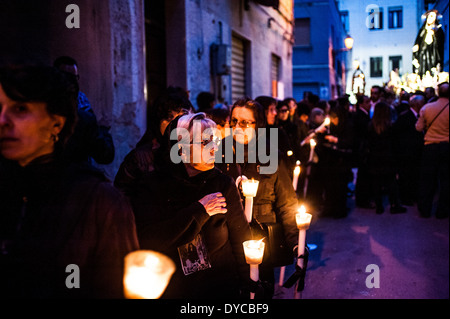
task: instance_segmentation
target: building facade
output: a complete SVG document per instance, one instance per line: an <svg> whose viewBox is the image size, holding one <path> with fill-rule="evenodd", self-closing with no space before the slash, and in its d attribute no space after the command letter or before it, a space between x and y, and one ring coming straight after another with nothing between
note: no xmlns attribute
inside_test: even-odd
<svg viewBox="0 0 450 319"><path fill-rule="evenodd" d="M243 95L254 97L261 95L269 95L279 98L292 95L293 0L115 0L101 1L79 0L20 1L4 0L0 2L0 65L15 63L40 63L51 65L55 58L62 55L72 56L78 61L80 74L80 88L88 97L100 123L110 127L116 149L115 161L111 164L100 167L113 179L125 155L134 147L147 128L148 107L163 89L169 85L180 86L189 91L192 103L196 105L195 97L202 91L213 92L217 101L230 104Z"/></svg>
<svg viewBox="0 0 450 319"><path fill-rule="evenodd" d="M420 17L424 11L424 1L392 0L339 0L339 9L348 29L355 41L355 46L352 52L352 60L357 62L361 70L365 75L365 94L369 96L371 87L375 85L382 86L390 81L391 72L397 69L400 77L407 74L412 73L412 50L421 22ZM347 93L351 93L352 77L347 78ZM352 68L351 75L356 70Z"/></svg>
<svg viewBox="0 0 450 319"><path fill-rule="evenodd" d="M295 27L295 39L293 59L293 95L296 100L301 100L305 92L311 92L317 95L322 99L327 100L336 98L345 93L345 86L348 67L348 58L349 52L344 50L344 40L348 33L345 29L340 16L336 1L330 0L295 0L294 5Z"/></svg>

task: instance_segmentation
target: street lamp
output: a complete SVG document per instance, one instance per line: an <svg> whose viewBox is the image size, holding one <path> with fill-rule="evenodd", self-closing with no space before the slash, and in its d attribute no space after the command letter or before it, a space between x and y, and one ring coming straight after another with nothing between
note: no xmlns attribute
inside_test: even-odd
<svg viewBox="0 0 450 319"><path fill-rule="evenodd" d="M344 42L345 48L335 49L333 49L334 54L335 53L349 51L353 48L354 39L349 35L348 34L344 40Z"/></svg>

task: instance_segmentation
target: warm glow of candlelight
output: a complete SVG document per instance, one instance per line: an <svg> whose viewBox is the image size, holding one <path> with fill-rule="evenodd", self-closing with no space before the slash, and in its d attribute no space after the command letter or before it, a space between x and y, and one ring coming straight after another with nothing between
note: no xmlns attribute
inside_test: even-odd
<svg viewBox="0 0 450 319"><path fill-rule="evenodd" d="M313 139L310 140L310 145L312 148L316 146L317 142L316 144L316 141Z"/></svg>
<svg viewBox="0 0 450 319"><path fill-rule="evenodd" d="M158 252L147 250L138 250L128 254L125 258L124 285L124 293L126 298L131 299L157 299L162 295L168 284L176 268L174 262L168 257Z"/></svg>
<svg viewBox="0 0 450 319"><path fill-rule="evenodd" d="M300 173L300 166L296 166L294 169L294 175L298 176Z"/></svg>
<svg viewBox="0 0 450 319"><path fill-rule="evenodd" d="M292 156L293 155L293 151L292 150L288 150L287 152L287 156Z"/></svg>
<svg viewBox="0 0 450 319"><path fill-rule="evenodd" d="M253 177L251 180L247 179L248 180L242 180L241 185L242 183L242 191L244 196L247 197L255 197L257 193L259 182L258 180L254 180Z"/></svg>
<svg viewBox="0 0 450 319"><path fill-rule="evenodd" d="M243 244L245 257L248 264L252 264L256 265L261 263L263 259L265 244L263 241L264 238L263 238L259 240L249 240L244 242Z"/></svg>
<svg viewBox="0 0 450 319"><path fill-rule="evenodd" d="M306 213L306 207L303 205L302 204L298 210L298 212L296 215L296 221L298 229L308 229L312 218L312 215L308 213Z"/></svg>
<svg viewBox="0 0 450 319"><path fill-rule="evenodd" d="M327 116L324 121L324 126L328 126L330 123L330 118Z"/></svg>

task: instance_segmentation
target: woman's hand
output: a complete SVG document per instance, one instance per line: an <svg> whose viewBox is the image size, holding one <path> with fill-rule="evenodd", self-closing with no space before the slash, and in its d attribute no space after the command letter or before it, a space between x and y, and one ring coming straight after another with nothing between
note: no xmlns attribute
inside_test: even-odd
<svg viewBox="0 0 450 319"><path fill-rule="evenodd" d="M333 143L337 144L338 142L338 138L332 135L326 135L324 138L328 141L332 143Z"/></svg>
<svg viewBox="0 0 450 319"><path fill-rule="evenodd" d="M222 194L223 193L217 192L215 193L209 194L205 196L201 199L199 201L204 207L209 216L212 216L218 214L224 214L227 212L226 205L226 201Z"/></svg>

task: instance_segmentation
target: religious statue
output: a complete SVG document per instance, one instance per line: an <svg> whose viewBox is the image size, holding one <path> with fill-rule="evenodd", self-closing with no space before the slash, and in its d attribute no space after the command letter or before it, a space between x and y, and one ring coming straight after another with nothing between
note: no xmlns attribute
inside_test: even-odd
<svg viewBox="0 0 450 319"><path fill-rule="evenodd" d="M439 15L438 11L433 9L426 12L423 16L425 20L417 35L415 43L412 49L413 53L413 71L422 78L426 75L427 71L433 76L436 73L438 73L442 70L444 54L444 46L445 36L441 25L438 21Z"/></svg>

